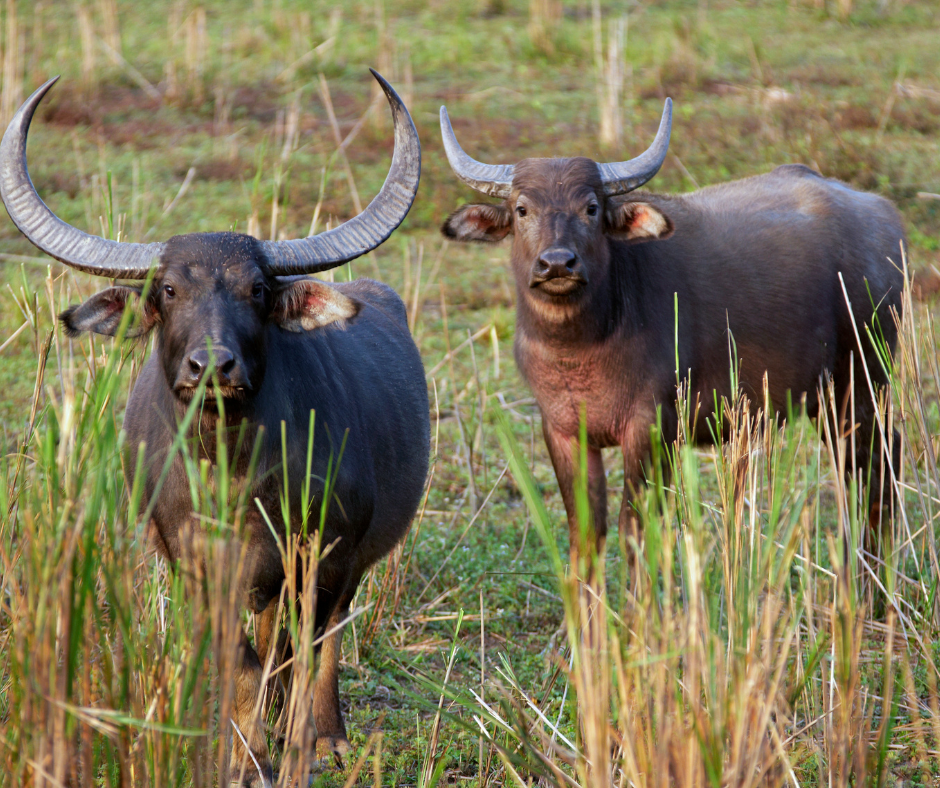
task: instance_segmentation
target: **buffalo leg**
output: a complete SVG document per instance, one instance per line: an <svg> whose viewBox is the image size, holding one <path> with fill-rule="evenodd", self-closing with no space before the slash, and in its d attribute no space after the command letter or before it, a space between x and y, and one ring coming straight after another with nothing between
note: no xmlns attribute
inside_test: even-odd
<svg viewBox="0 0 940 788"><path fill-rule="evenodd" d="M630 565L636 568L636 560L643 534L640 520L634 504L634 499L639 478L634 478L626 473L627 478L624 485L623 496L618 521L618 531L625 557Z"/></svg>
<svg viewBox="0 0 940 788"><path fill-rule="evenodd" d="M886 416L885 421L886 436L889 442L889 452L885 447L877 421L875 405L865 400L864 407L855 406L857 418L855 464L856 472L861 471L862 481L867 482L869 529L866 540L869 548L874 549L879 537L887 533L882 527L892 516L894 507L897 503L891 473L891 467L899 475L901 466L901 439L897 430L889 430ZM864 394L870 401L870 392ZM862 395L856 394L856 403ZM890 452L890 468L888 457Z"/></svg>
<svg viewBox="0 0 940 788"><path fill-rule="evenodd" d="M643 464L651 457L652 446L648 423L656 423L656 412L647 415L650 421L639 418L626 429L622 437L621 448L624 466L624 482L623 495L618 522L619 534L627 561L634 569L638 569L637 558L643 535L641 522L634 501L644 484ZM662 445L664 452L666 446L675 439L676 421L670 418L670 413L664 409L660 417L662 430ZM659 471L665 473L669 465L663 461L655 472Z"/></svg>
<svg viewBox="0 0 940 788"><path fill-rule="evenodd" d="M553 431L543 417L543 432L563 499L568 519L571 559L576 571L581 571L579 557L585 555L585 579L589 582L593 581L595 570L595 558L590 551L595 548L597 557L603 556L607 527L606 479L601 449L589 446L587 451L588 495L593 522L583 525L578 521L575 491L576 468L575 464L578 453L578 440L576 436L561 435Z"/></svg>
<svg viewBox="0 0 940 788"><path fill-rule="evenodd" d="M231 772L234 780L241 775L245 786L271 786L273 779L273 769L260 715L255 713L257 699L261 693L263 669L257 653L243 631L239 645L234 677L235 693L233 720L239 731L233 732L233 745L231 761ZM248 745L247 751L241 737Z"/></svg>
<svg viewBox="0 0 940 788"><path fill-rule="evenodd" d="M314 718L317 730L317 753L322 756L331 753L338 758L342 758L350 749L340 705L338 681L339 673L339 663L344 626L338 626L348 614L350 604L359 581L358 577L346 587L353 590L342 594L326 621L323 631L325 633L335 629L323 642L320 649L319 662L314 688L313 708Z"/></svg>
<svg viewBox="0 0 940 788"><path fill-rule="evenodd" d="M274 658L272 664L272 671L277 670L286 660L290 659L292 653L289 634L286 630L277 631L277 616L279 604L279 597L273 597L261 613L254 616L255 624L255 647L260 663L264 666L267 661L270 649L275 648ZM283 701L287 696L290 669L279 670L275 677L269 681L269 689L272 694L272 699Z"/></svg>

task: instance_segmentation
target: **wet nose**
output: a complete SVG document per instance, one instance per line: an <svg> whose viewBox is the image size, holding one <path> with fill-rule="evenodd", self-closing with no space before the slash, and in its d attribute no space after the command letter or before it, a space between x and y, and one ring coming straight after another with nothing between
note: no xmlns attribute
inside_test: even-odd
<svg viewBox="0 0 940 788"><path fill-rule="evenodd" d="M547 279L570 275L576 267L577 257L574 252L569 249L561 247L554 247L544 250L539 257L535 272L539 277Z"/></svg>
<svg viewBox="0 0 940 788"><path fill-rule="evenodd" d="M238 363L233 353L223 346L214 346L211 353L205 348L198 349L190 353L186 361L188 366L189 380L194 385L200 382L214 359L216 371L220 385L238 385Z"/></svg>

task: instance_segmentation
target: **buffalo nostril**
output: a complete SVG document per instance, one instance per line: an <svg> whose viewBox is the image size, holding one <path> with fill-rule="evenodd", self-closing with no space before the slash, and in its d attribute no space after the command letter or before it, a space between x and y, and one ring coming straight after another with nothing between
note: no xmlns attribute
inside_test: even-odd
<svg viewBox="0 0 940 788"><path fill-rule="evenodd" d="M220 373L226 376L233 372L236 366L236 361L233 355L229 354L218 359L218 369Z"/></svg>
<svg viewBox="0 0 940 788"><path fill-rule="evenodd" d="M205 368L205 362L191 355L188 360L189 367L193 378L198 380L202 374Z"/></svg>

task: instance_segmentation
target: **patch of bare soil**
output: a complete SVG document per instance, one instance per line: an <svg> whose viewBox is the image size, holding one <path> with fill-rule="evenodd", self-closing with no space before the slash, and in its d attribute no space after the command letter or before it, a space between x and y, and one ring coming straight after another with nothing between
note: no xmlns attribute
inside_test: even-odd
<svg viewBox="0 0 940 788"><path fill-rule="evenodd" d="M160 102L148 96L144 91L124 86L102 86L95 94L87 96L76 90L65 91L60 95L50 94L52 100L41 116L42 120L50 125L66 128L89 126L104 139L116 145L129 145L141 150L158 148L166 145L166 140L180 133L180 124L160 115Z"/></svg>
<svg viewBox="0 0 940 788"><path fill-rule="evenodd" d="M196 164L197 177L202 180L221 182L247 180L253 175L252 165L245 161L237 159L217 159ZM185 177L186 171L176 173Z"/></svg>

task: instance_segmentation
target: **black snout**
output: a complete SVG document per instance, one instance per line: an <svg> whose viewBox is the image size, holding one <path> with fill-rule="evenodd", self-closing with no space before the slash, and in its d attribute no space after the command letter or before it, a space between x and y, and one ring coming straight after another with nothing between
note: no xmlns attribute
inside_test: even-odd
<svg viewBox="0 0 940 788"><path fill-rule="evenodd" d="M535 270L535 274L545 280L560 277L568 277L575 269L577 262L577 257L573 251L563 247L555 247L543 251L540 255Z"/></svg>
<svg viewBox="0 0 940 788"><path fill-rule="evenodd" d="M566 293L588 282L584 268L575 252L565 247L551 247L541 252L533 268L530 280L530 287L540 287L544 285L554 294L561 294L562 289Z"/></svg>
<svg viewBox="0 0 940 788"><path fill-rule="evenodd" d="M186 385L194 386L199 384L214 360L216 372L220 386L243 387L246 383L242 368L234 354L227 348L223 346L214 346L211 352L205 348L195 350L189 354L184 363L185 367L180 377L184 379Z"/></svg>

